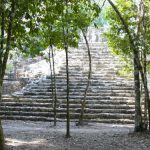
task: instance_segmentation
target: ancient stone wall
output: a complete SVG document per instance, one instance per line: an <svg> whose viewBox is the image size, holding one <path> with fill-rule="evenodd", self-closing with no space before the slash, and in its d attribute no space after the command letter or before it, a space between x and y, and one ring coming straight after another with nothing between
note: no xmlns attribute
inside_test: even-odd
<svg viewBox="0 0 150 150"><path fill-rule="evenodd" d="M107 42L107 40L104 36L103 33L108 29L106 28L97 28L89 27L87 33L87 38L89 43L94 43ZM85 43L85 41L83 37L82 32L80 36L81 38L80 39L80 43Z"/></svg>
<svg viewBox="0 0 150 150"><path fill-rule="evenodd" d="M22 88L20 82L18 81L5 81L3 85L3 94L10 94L21 89Z"/></svg>
<svg viewBox="0 0 150 150"><path fill-rule="evenodd" d="M27 78L23 78L16 81L6 80L5 80L3 84L3 91L2 89L3 94L9 94L13 93L17 91L19 91L27 84L29 79Z"/></svg>

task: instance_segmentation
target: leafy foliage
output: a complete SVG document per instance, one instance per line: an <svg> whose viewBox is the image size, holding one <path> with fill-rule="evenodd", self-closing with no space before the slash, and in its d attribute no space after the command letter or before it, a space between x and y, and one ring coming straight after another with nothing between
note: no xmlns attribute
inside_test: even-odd
<svg viewBox="0 0 150 150"><path fill-rule="evenodd" d="M149 38L150 32L150 27L149 29L150 23L149 10L150 2L147 0L145 0L144 4L143 5L144 12L140 12L141 6L140 1L137 2L133 0L129 1L123 0L116 0L116 2L115 4L118 9L122 15L125 21L128 26L130 32L134 41L135 45L136 45L139 52L146 51L147 55L149 53L150 47L150 42ZM130 47L129 37L128 36L125 30L123 25L117 15L113 10L112 7L108 7L107 10L106 16L105 16L109 23L109 31L104 35L106 35L108 39L108 43L112 50L114 54L118 55L126 62L130 64L132 63L132 51Z"/></svg>

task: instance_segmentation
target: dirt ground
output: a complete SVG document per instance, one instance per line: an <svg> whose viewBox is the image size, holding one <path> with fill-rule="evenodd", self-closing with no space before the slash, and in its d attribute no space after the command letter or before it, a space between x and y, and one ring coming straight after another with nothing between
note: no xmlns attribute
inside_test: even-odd
<svg viewBox="0 0 150 150"><path fill-rule="evenodd" d="M71 125L71 138L67 139L65 137L65 123L58 123L56 127L53 127L53 123L43 122L34 122L26 121L28 122L18 121L3 121L3 126L6 143L6 150L150 150L150 133L133 133L133 125L125 125L127 126L119 125L97 124L95 123L87 125L83 127L77 127L73 122Z"/></svg>

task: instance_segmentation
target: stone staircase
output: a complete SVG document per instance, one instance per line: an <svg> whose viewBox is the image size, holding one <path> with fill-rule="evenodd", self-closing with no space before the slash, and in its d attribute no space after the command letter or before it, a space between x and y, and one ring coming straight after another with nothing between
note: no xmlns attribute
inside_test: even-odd
<svg viewBox="0 0 150 150"><path fill-rule="evenodd" d="M113 57L107 47L107 41L103 41L102 36L98 41L90 43L92 59L92 77L90 86L88 91L86 103L85 113L84 117L85 121L90 122L128 124L134 123L134 99L133 80L126 77L122 77L117 75L117 71L121 65L117 60L117 58ZM28 84L22 91L21 93L13 96L7 95L3 95L3 97L0 108L0 114L2 119L32 120L35 121L53 121L53 104L52 95L51 80L49 76L46 76ZM69 52L69 63L70 85L70 113L71 121L77 121L79 117L81 106L81 100L83 100L85 88L86 88L88 72L88 56L86 47L84 42L80 42L79 49L71 48ZM66 79L65 62L62 63L60 70L58 74L56 74L57 96L57 121L66 121Z"/></svg>

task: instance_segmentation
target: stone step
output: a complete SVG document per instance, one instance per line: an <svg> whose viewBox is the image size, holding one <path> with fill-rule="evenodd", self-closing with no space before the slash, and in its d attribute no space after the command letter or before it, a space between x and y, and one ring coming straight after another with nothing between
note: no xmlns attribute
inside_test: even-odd
<svg viewBox="0 0 150 150"><path fill-rule="evenodd" d="M130 105L122 104L118 105L108 104L86 104L86 108L91 109L115 109L113 110L118 109L134 109L134 105ZM81 108L81 104L70 104L70 108ZM67 107L66 104L61 104L60 107L62 108L66 108Z"/></svg>
<svg viewBox="0 0 150 150"><path fill-rule="evenodd" d="M105 64L110 63L112 66L117 64L118 66L119 62L120 61L117 61L114 57L110 56L106 56L106 58L106 59L102 57L105 57L104 54L106 53L101 53L93 52L95 53L91 53L91 61L93 62L92 64L100 62L101 63L103 61L107 63ZM69 65L74 62L75 62L76 60L77 64L83 63L85 61L89 62L89 58L87 54L88 53L75 53L78 54L74 56L70 55L69 55L70 57L69 58L70 62L69 60ZM65 64L65 59L63 63Z"/></svg>
<svg viewBox="0 0 150 150"><path fill-rule="evenodd" d="M14 107L5 108L5 111L3 111L3 106L2 109L0 112L0 115L24 115L31 116L29 115L36 116L46 116L48 117L53 116L53 109L51 109L39 111L39 109L36 109L36 111L31 111L35 109L34 107L34 109L30 108L32 109L28 109L24 108L27 106L21 106L23 107L19 109L19 110ZM127 109L129 110L125 109L91 109L85 108L85 114L97 114L95 115L100 114L107 113L111 114L115 114L117 113L121 114L125 114L129 115L127 114L133 115L135 110L133 109ZM69 109L71 114L74 115L72 114L76 113L80 114L81 109L79 108L71 108ZM57 107L56 112L58 116L63 113L66 113L66 109L64 108L58 108Z"/></svg>
<svg viewBox="0 0 150 150"><path fill-rule="evenodd" d="M53 111L52 107L47 108L49 107L47 106L48 107L44 107L36 106L38 107L34 106L35 107L25 106L27 107L21 106L23 107L18 106L12 107L14 106L0 106L1 111L10 111L10 113L13 111L33 111L33 113L36 112L48 112Z"/></svg>
<svg viewBox="0 0 150 150"><path fill-rule="evenodd" d="M32 121L46 121L51 122L55 119L48 117L43 117L27 116L0 116L1 119L4 120L17 120ZM88 123L93 122L100 123L115 124L134 124L134 123L133 119L85 119L84 118L85 122L90 122ZM67 120L65 119L61 119L57 118L57 122L63 122ZM73 122L77 122L79 120L77 119L72 119L69 121Z"/></svg>
<svg viewBox="0 0 150 150"><path fill-rule="evenodd" d="M123 89L118 87L118 89L113 89L110 87L105 87L103 88L99 86L90 86L88 90L89 94L90 93L94 92L93 93L97 92L102 93L132 93L133 95L134 91L134 90L130 88L128 89L123 88ZM34 94L39 93L39 95L42 95L42 93L45 94L47 93L52 94L52 89L51 89L52 87L48 89L47 88L43 89L37 88L39 89L35 88L30 89L30 91L27 91L25 92L36 93ZM79 91L84 92L86 88L86 86L76 85L72 86L74 87L69 86L71 92L72 91L74 91L69 93L74 94L75 94L74 92L75 90ZM64 89L64 91L66 90L66 86L57 86L56 88L58 93L61 92L63 92Z"/></svg>
<svg viewBox="0 0 150 150"><path fill-rule="evenodd" d="M87 122L92 122L101 123L114 124L134 124L134 120L132 119L91 119L89 120L88 118ZM86 119L85 120L86 122Z"/></svg>
<svg viewBox="0 0 150 150"><path fill-rule="evenodd" d="M85 114L99 114L104 113L117 114L115 113L124 114L128 114L133 115L135 111L135 109L134 108L130 109L132 108L128 109L123 108L125 109L118 109L120 108L116 109L94 109L90 108L89 110L89 108L85 108L84 110ZM73 113L80 113L81 112L81 108L70 108L70 112ZM62 108L57 108L57 112L59 113L62 112L60 113L66 112L66 109Z"/></svg>
<svg viewBox="0 0 150 150"><path fill-rule="evenodd" d="M122 104L107 104L107 105L103 103L102 104L98 103L100 104L86 104L86 109L85 107L86 112L95 113L105 112L112 113L116 113L114 112L121 113L129 113L133 114L134 112L134 105L132 104L128 105ZM9 111L11 113L13 111L33 111L33 113L38 111L43 112L49 112L53 111L52 104L47 104L47 106L46 107L44 103L37 105L33 103L34 104L24 103L19 104L13 103L11 106L10 103L7 103L7 105L3 104L0 107L2 111ZM73 112L80 112L81 106L81 104L78 104L70 103L70 111ZM66 110L66 104L64 103L62 104L58 104L58 102L56 108L58 112L65 112Z"/></svg>
<svg viewBox="0 0 150 150"><path fill-rule="evenodd" d="M124 87L119 88L119 87L114 88L108 87L102 87L98 86L96 87L94 86L90 86L89 90L87 91L91 93L93 90L94 94L96 92L107 92L105 93L113 92L128 93L126 92L133 93L134 93L134 90L133 89L129 87L128 89L128 87L124 88ZM44 92L42 93L48 92L53 93L51 92L55 90L51 88L53 87L47 87L47 88L43 86L43 89L42 86L39 87L33 87L30 89L30 92ZM79 87L79 90L75 89L73 89L75 90L72 92L69 93L72 94L76 94L74 91L76 90L77 91L79 91L84 92L86 87L86 86L84 87L76 85L76 86L74 85L75 88L77 87ZM66 90L66 86L58 87L58 85L56 88L57 90L58 95L59 93ZM29 91L28 89L25 91L24 89L24 92L29 92L27 91ZM80 89L82 88L82 90Z"/></svg>
<svg viewBox="0 0 150 150"><path fill-rule="evenodd" d="M96 103L96 102L98 103L102 101L106 102L119 103L123 102L127 103L134 102L134 98L130 98L130 99L127 97L118 97L102 96L98 96L92 95L94 96L88 96L88 100L86 100L87 102ZM48 98L47 95L44 99L43 97L41 98L40 98L36 96L31 98L30 96L23 96L18 98L17 96L17 98L13 97L9 97L5 96L7 97L3 97L2 102L20 102L18 103L23 102L39 102L48 103L52 101L52 97ZM68 100L71 102L77 103L80 102L82 99L79 97L72 97L74 98ZM60 100L62 98L61 96ZM64 100L63 100L64 102L66 101ZM92 97L95 96L94 98Z"/></svg>
<svg viewBox="0 0 150 150"><path fill-rule="evenodd" d="M35 99L37 100L31 99L24 99L20 100L10 99L6 99L8 100L4 100L1 102L1 106L38 106L43 107L52 106L53 100L51 99ZM124 104L129 105L134 105L134 101L132 100L128 101L130 100L100 100L90 99L92 100L87 99L86 102L86 104L90 104L93 105L97 104L118 105ZM80 100L78 99L70 99L69 102L71 104L81 104L81 98ZM67 100L57 99L57 103L60 103L60 100L62 104L66 104L67 102Z"/></svg>
<svg viewBox="0 0 150 150"><path fill-rule="evenodd" d="M117 57L115 56L113 56L110 54L108 52L106 57L106 53L101 52L97 50L93 50L92 52L91 50L91 56L93 59L93 61L99 60L99 61L103 60L108 61L112 61L110 60L118 62L117 59ZM88 59L89 58L88 55L87 51L85 52L79 53L81 52L73 51L75 52L71 51L73 52L69 53L69 56L68 54L70 62L73 62L74 60L75 58L75 60L79 59L79 61L83 61L82 58L84 58ZM104 58L105 56L106 58L107 59Z"/></svg>
<svg viewBox="0 0 150 150"><path fill-rule="evenodd" d="M134 117L135 116L130 114L116 113L101 113L97 114L85 113L84 115L85 119L98 119L96 118L103 119L133 119ZM49 112L34 112L30 111L32 112L21 111L17 112L19 111L13 111L10 113L9 111L5 111L5 112L4 114L1 110L0 112L0 116L20 116L18 115L23 116L30 116L28 117L32 116L47 117L51 118L53 117L53 113ZM79 117L80 113L70 113L70 119L80 118ZM57 118L66 118L66 113L62 112L61 113L57 113Z"/></svg>
<svg viewBox="0 0 150 150"><path fill-rule="evenodd" d="M92 71L91 69L92 75L100 75L98 76L108 73L112 73L113 76L113 74L117 75L117 71L121 69L118 69L120 68L114 69L111 68L116 68L117 64L111 65L111 61L110 63L108 62L104 64L99 62L95 63L92 66ZM76 64L78 63L74 64L70 64L69 67L69 73L73 74L77 74L81 75L81 74L83 75L87 73L89 69L89 66L86 60L82 65L81 63L82 67L83 68L77 68L79 65ZM60 70L59 74L61 73L63 74L61 75L66 74L66 68L64 65L64 68L60 68L61 72ZM109 65L109 68L106 66Z"/></svg>
<svg viewBox="0 0 150 150"><path fill-rule="evenodd" d="M92 95L92 93L94 97L94 95L96 96L100 96L102 94L106 94L107 96L107 93L109 97L110 94L122 94L120 93L127 94L132 94L132 96L134 95L134 91L132 90L124 90L124 93L123 90L113 90L109 89L111 90L105 89L106 90L95 88L94 86L93 90L91 87L87 92L87 95ZM39 88L37 89L36 88L32 89L28 90L28 89L23 91L23 92L26 96L29 92L29 94L31 93L33 95L51 95L53 90L54 92L55 90L50 89L40 90ZM80 95L81 92L82 96L85 91L85 88L81 88L76 86L75 88L70 88L69 92L71 96L72 95ZM56 89L57 93L57 95L66 95L66 90L67 88L65 87L63 87L59 89L58 88Z"/></svg>
<svg viewBox="0 0 150 150"><path fill-rule="evenodd" d="M134 119L134 115L128 114L112 113L114 114L108 113L103 113L95 114L85 113L84 116L85 119L95 119L99 118L100 119L105 119L103 118L108 119ZM70 116L71 119L78 118L79 118L79 113L71 113ZM63 113L57 114L58 118L66 118L66 113L65 113L61 112Z"/></svg>
<svg viewBox="0 0 150 150"><path fill-rule="evenodd" d="M114 82L116 81L113 82L114 79L110 81L108 79L107 81L99 79L99 81L97 80L91 80L90 83L91 86L103 86L105 89L105 85L106 87L108 83L109 85L109 83L113 85L110 87L115 87L117 85L120 85L118 84L122 85L122 84L126 86L126 87L130 86L130 87L132 86L133 88L133 84L132 83L134 83L130 81L126 82L122 83L124 82ZM77 78L75 79L74 77L74 80L70 80L70 81L69 85L71 86L80 84L78 85L81 85L86 86L87 84L87 79L84 80L82 77L81 79ZM36 84L32 84L32 86L39 86L43 85L48 86L50 87L52 83L51 84L51 80L44 80ZM56 85L59 86L66 86L66 82L63 78L63 80L59 79L56 79ZM119 79L120 81L123 79ZM130 82L130 85L127 84L129 84ZM116 83L116 85L115 84Z"/></svg>
<svg viewBox="0 0 150 150"><path fill-rule="evenodd" d="M118 65L120 62L116 60L115 59L114 57L110 56L105 57L103 53L99 53L95 54L96 52L95 53L91 53L91 58L93 58L92 61L93 63L92 64L105 62L108 63L109 63L113 66L114 65ZM77 63L76 65L82 62L81 59L83 59L87 61L89 60L88 54L87 56L86 53L83 57L82 55L84 54L77 53L79 55L71 56L70 54L70 59L69 57L70 61L69 64L73 62L74 60L78 62ZM106 58L103 58L104 57ZM80 61L77 61L78 60ZM64 63L65 65L65 62ZM70 66L71 68L71 65Z"/></svg>
<svg viewBox="0 0 150 150"><path fill-rule="evenodd" d="M18 115L23 116L32 116L47 117L53 117L53 112L40 112L26 111L14 111L16 110L9 112L11 111L4 111L6 112L0 111L0 115L3 116L3 115L8 116L20 116Z"/></svg>
<svg viewBox="0 0 150 150"><path fill-rule="evenodd" d="M99 76L99 79L98 77L94 78L93 78L89 81L92 83L98 81L98 83L102 82L102 84L109 83L126 84L126 87L128 83L129 84L133 86L133 81L121 81L124 80L120 77L116 77L115 75L110 75L112 76L105 74L103 76ZM77 83L83 81L83 83L86 83L88 79L88 77L87 79L88 74L83 77L83 74L82 76L74 74L72 74L69 76L70 82L69 80L70 84L72 84L70 83L75 84L77 81ZM57 76L56 79L56 83L62 82L65 83L66 81L66 74L63 76ZM49 82L45 82L47 83L51 83L51 81ZM37 85L36 83L35 85Z"/></svg>
<svg viewBox="0 0 150 150"><path fill-rule="evenodd" d="M125 97L123 96L128 97L133 97L134 96L133 93L116 93L118 92L114 93L110 92L109 93L105 92L106 93L101 92L103 93L98 93L97 97L98 96L117 96L115 97L120 96ZM51 93L52 92L24 92L24 94L26 97L27 95L32 97L31 98L35 96L39 96L39 98L47 96L50 98L51 96L50 97ZM61 95L59 95L57 95L58 99L59 97L60 96L62 97L63 95L65 99L66 97L66 93L64 90L63 94L61 91ZM75 98L77 97L73 97L75 96L75 94L74 94L70 95L71 100L73 98L77 99ZM82 96L77 96L82 99L84 97ZM80 90L77 92L82 92Z"/></svg>
<svg viewBox="0 0 150 150"><path fill-rule="evenodd" d="M15 116L9 115L11 116L7 115L2 115L4 116L0 116L0 119L5 120L18 120L31 121L46 121L51 122L55 119L48 117L44 117L38 116L40 117L36 116L38 117L34 116L19 116L21 115L17 116Z"/></svg>
<svg viewBox="0 0 150 150"><path fill-rule="evenodd" d="M116 82L114 81L113 83L113 80L111 81L100 80L95 83L96 81L91 80L93 81L90 82L91 86L99 86L99 87L103 86L104 88L107 87L111 88L120 86L120 87L124 86L124 88L127 88L132 87L133 89L133 84L130 82L122 83L124 82L120 83L122 82ZM77 80L70 80L70 81L69 85L72 86L76 85L81 86L86 86L87 84L87 80L83 80L77 79L79 80L75 79ZM31 87L43 86L44 87L42 88L47 87L51 88L51 82L44 82L42 83L34 84L26 86L26 88ZM65 79L61 80L59 80L61 79L57 80L56 85L59 86L66 86L66 81ZM84 83L81 83L82 82Z"/></svg>
<svg viewBox="0 0 150 150"><path fill-rule="evenodd" d="M85 109L85 113L93 114L98 113L111 113L114 114L112 113L126 114L132 114L133 115L135 111L134 109Z"/></svg>
<svg viewBox="0 0 150 150"><path fill-rule="evenodd" d="M117 73L118 70L111 71L107 70L99 69L97 66L95 69L94 67L92 71L91 72L92 78L93 80L98 78L99 79L104 79L102 80L106 79L110 79L108 77L116 79L116 81L120 79L122 79L126 77L129 77L127 76L118 76ZM89 71L89 68L84 66L84 70L76 70L73 72L72 73L69 68L69 77L72 79L74 78L72 77L82 77L82 79L86 79ZM56 75L56 78L60 78L58 77L65 78L66 76L66 71L64 70L60 72L58 72L60 73ZM95 74L95 70L97 73L98 74ZM103 67L105 67L104 65ZM123 81L125 81L124 79Z"/></svg>
<svg viewBox="0 0 150 150"><path fill-rule="evenodd" d="M102 81L101 76L102 75L98 76L100 75L96 75L96 76L91 78L91 82L101 82L102 84L106 83L110 83L111 85L111 83L118 84L118 83L122 84L120 83L125 84L125 82L127 86L129 83L133 86L134 81L130 79L126 80L123 79L123 77L117 77L116 80L112 80L108 81L110 80L105 80L103 79ZM74 78L72 74L72 77L70 78L70 82L74 82L73 83L81 81L86 82L87 80L87 76L84 76L80 74L81 75L77 74L79 75L74 74ZM66 75L62 76L64 75L58 74L57 73L56 79L58 84L58 81L62 82L66 82L62 80L66 79ZM49 79L50 79L50 77L46 77Z"/></svg>
<svg viewBox="0 0 150 150"><path fill-rule="evenodd" d="M90 83L92 84L88 87L91 88L101 89L108 90L106 89L111 90L134 90L133 87L134 86L127 86L120 84L120 85L118 84L110 86L112 85L108 85L109 83L104 84L102 83L98 83L98 81L96 85L96 83ZM34 85L29 88L27 86L26 89L39 89L43 90L48 89L52 89L53 87L52 88L51 83L42 83L44 84ZM85 89L87 85L87 82L83 83L80 83L83 81L78 82L80 81L77 82L73 84L74 83L69 84L70 87L73 88L75 87L76 89L76 87L83 88ZM56 83L57 90L58 89L62 89L62 87L66 87L66 83L63 81L64 82L60 82L59 84Z"/></svg>
<svg viewBox="0 0 150 150"><path fill-rule="evenodd" d="M121 109L126 108L132 108L134 107L134 103L126 104L122 103L122 104L118 102L119 103L104 103L104 100L101 104L100 100L99 103L92 103L91 101L85 105L87 106L85 107L90 108L102 109L105 108L103 109L108 108L112 108L116 109L120 107ZM33 108L34 110L34 106L37 110L38 108L41 109L39 108L44 109L49 109L49 106L51 109L51 106L52 102L49 103L49 105L44 106L44 103L39 103L39 106L37 102L37 101L32 103L28 102L28 104L26 101L27 109L29 109L27 108L31 109ZM14 109L12 105L15 105L17 102L14 102L14 104L11 102L10 101L10 105L9 107L9 102L4 102L0 107L2 108L0 109L11 108L9 109L13 108ZM80 109L81 103L79 100L78 103L74 103L73 100L71 104L70 102L70 108L75 108L79 107ZM66 105L66 101L64 101L59 105L63 108L64 108L68 107ZM19 109L19 107L20 106L24 106L23 107L25 106L20 104L22 103L19 104L19 101L17 105L19 105L17 108L16 106L16 109ZM31 107L27 106L30 105L32 106L32 104L36 104L32 107ZM8 103L8 104L6 107L5 104L6 104Z"/></svg>
<svg viewBox="0 0 150 150"><path fill-rule="evenodd" d="M53 103L51 99L51 102L47 103L41 102L43 103L39 102L25 101L21 102L23 101L17 102L13 102L15 101L11 102L10 101L8 102L4 102L2 103L1 101L1 105L0 108L2 106L6 106L6 108L9 106L14 106L18 107L16 106L24 107L28 107L26 106L31 107L42 107L40 108L45 107L52 107L53 106L52 102Z"/></svg>
<svg viewBox="0 0 150 150"><path fill-rule="evenodd" d="M133 85L127 85L127 83L119 83L119 82L115 84L115 83L106 82L102 81L103 82L96 82L98 83L92 82L91 81L89 88L96 88L100 89L98 88L107 89L107 88L110 89L115 90L117 87L117 89L120 88L124 89L129 88L133 90ZM40 83L32 85L31 87L27 86L25 87L29 89L30 89L38 87L41 88L46 88L50 89L52 88L51 83L52 82L46 82L44 83ZM82 83L81 82L83 81L79 80L78 82L74 82L70 81L69 86L72 87L78 87L85 88L87 85L87 81L86 81ZM66 87L66 83L65 81L61 81L58 83L57 81L56 84L57 88Z"/></svg>
<svg viewBox="0 0 150 150"><path fill-rule="evenodd" d="M89 91L94 92L94 91L101 92L105 91L108 92L118 92L123 93L123 90L126 94L126 92L133 93L134 91L132 87L127 87L119 86L119 85L115 87L106 86L102 86L96 85L98 86L94 86L90 85L88 91L91 92ZM50 92L55 88L51 86L47 86L42 85L38 86L32 86L32 88L23 89L26 90L36 92ZM71 90L75 91L76 90L85 91L85 90L87 86L88 85L80 85L80 83L78 84L70 86L69 84L69 86L70 90L73 91ZM63 86L59 85L60 86L56 85L56 87L57 91L61 91L66 89L67 86L65 85L61 85Z"/></svg>
<svg viewBox="0 0 150 150"><path fill-rule="evenodd" d="M86 100L86 104L94 104L92 105L99 104L107 104L110 105L108 104L114 105L112 104L117 105L125 104L128 105L134 105L134 101L132 100L98 100L93 99L89 100ZM81 103L81 100L71 99L69 101L70 104L76 104ZM64 100L60 103L66 103L67 101L68 100Z"/></svg>
<svg viewBox="0 0 150 150"><path fill-rule="evenodd" d="M86 100L90 99L88 100L115 100L113 101L118 100L126 100L127 102L130 101L134 101L134 97L130 97L126 95L127 96L121 97L123 96L114 96L102 95L98 95L97 97L96 95L94 99L92 95L91 97L89 96L90 97ZM53 98L51 96L35 95L34 96L26 95L27 96L23 96L19 98L15 98L15 101L19 101L18 102L25 99L30 98L28 99L34 100L43 99L43 101L47 100L47 99L49 100ZM68 99L73 100L71 99L75 100L82 100L83 98L83 96L76 96L74 97L73 95L72 99L71 97ZM62 100L60 99L64 100L66 99L66 95L63 96L63 94L60 98L58 97L59 100ZM11 100L11 98L6 98L3 100L7 101Z"/></svg>

